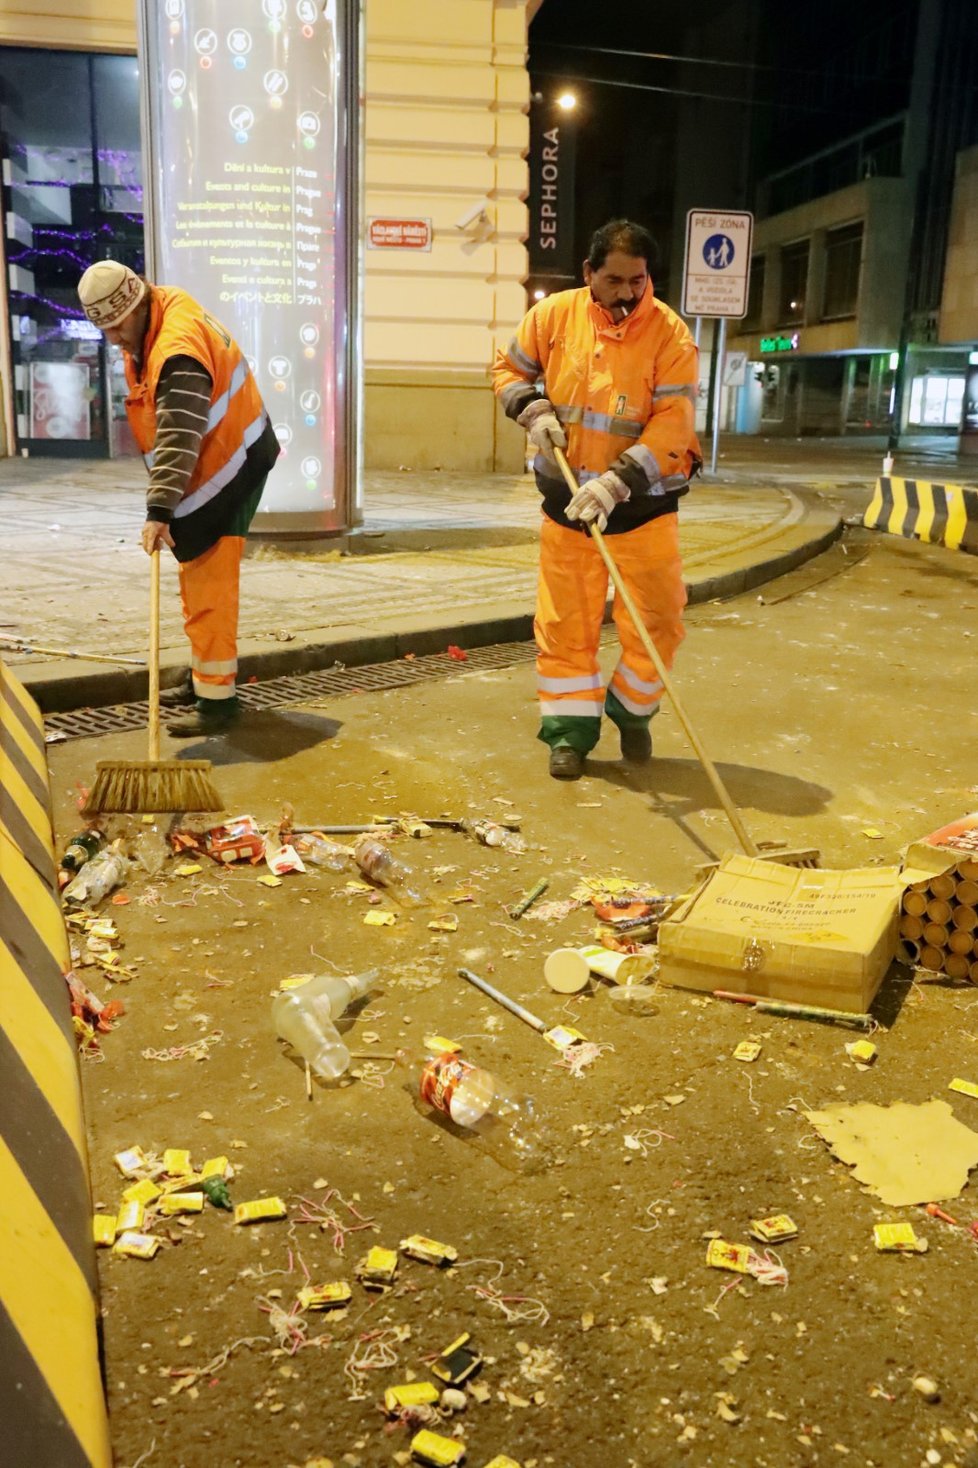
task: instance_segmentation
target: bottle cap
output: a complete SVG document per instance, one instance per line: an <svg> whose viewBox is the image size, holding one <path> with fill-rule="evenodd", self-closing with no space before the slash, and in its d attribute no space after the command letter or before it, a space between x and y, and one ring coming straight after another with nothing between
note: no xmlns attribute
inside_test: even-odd
<svg viewBox="0 0 978 1468"><path fill-rule="evenodd" d="M587 961L578 950L571 948L557 949L547 957L544 966L544 977L549 986L558 993L576 993L584 989L590 981L590 971Z"/></svg>

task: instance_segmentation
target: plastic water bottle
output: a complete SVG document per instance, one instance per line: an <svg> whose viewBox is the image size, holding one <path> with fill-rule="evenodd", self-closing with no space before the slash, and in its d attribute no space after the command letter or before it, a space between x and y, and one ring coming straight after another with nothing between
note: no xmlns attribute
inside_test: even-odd
<svg viewBox="0 0 978 1468"><path fill-rule="evenodd" d="M164 866L170 853L167 842L159 830L154 827L139 832L135 838L132 849L134 858L150 877L157 876Z"/></svg>
<svg viewBox="0 0 978 1468"><path fill-rule="evenodd" d="M103 844L104 836L101 831L91 828L75 836L68 844L63 855L61 864L64 869L75 872L79 871L83 865L94 857Z"/></svg>
<svg viewBox="0 0 978 1468"><path fill-rule="evenodd" d="M501 848L514 853L523 853L526 849L526 844L521 836L488 819L462 821L463 830L475 837L479 843L489 847Z"/></svg>
<svg viewBox="0 0 978 1468"><path fill-rule="evenodd" d="M293 843L295 849L305 862L339 872L347 867L349 856L347 849L330 840L322 832L312 832L295 836Z"/></svg>
<svg viewBox="0 0 978 1468"><path fill-rule="evenodd" d="M370 880L392 892L396 899L406 906L421 905L424 901L423 895L417 887L415 874L412 868L395 857L385 843L365 834L358 839L354 847L354 859L361 872Z"/></svg>
<svg viewBox="0 0 978 1468"><path fill-rule="evenodd" d="M350 1052L337 1030L335 1022L353 1001L367 995L379 979L379 969L373 969L361 974L347 977L327 975L317 976L294 988L279 992L272 1002L272 1017L277 1033L307 1062L314 1073L326 1080L334 1080L346 1073L350 1063Z"/></svg>
<svg viewBox="0 0 978 1468"><path fill-rule="evenodd" d="M115 888L123 884L130 869L130 862L114 844L85 863L63 893L65 901L81 906L89 906L98 902Z"/></svg>
<svg viewBox="0 0 978 1468"><path fill-rule="evenodd" d="M417 1097L422 1110L438 1112L479 1139L482 1146L502 1165L514 1170L529 1172L539 1171L547 1160L533 1099L509 1088L491 1073L465 1060L455 1052L417 1057L402 1050L397 1061L419 1075Z"/></svg>

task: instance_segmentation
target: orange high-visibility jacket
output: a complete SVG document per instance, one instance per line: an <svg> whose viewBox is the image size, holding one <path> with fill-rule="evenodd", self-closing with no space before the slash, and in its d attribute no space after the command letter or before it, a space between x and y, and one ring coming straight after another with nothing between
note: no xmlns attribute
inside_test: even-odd
<svg viewBox="0 0 978 1468"><path fill-rule="evenodd" d="M207 370L212 384L208 424L201 443L199 457L173 516L175 523L211 505L207 520L213 524L218 506L214 503L223 490L235 502L242 488L241 479L251 448L265 436L272 436L268 417L256 381L231 334L187 293L175 287L153 286L140 375L129 353L124 358L129 394L125 402L128 421L148 468L152 467L157 426L156 393L161 372L167 360L180 356L191 357ZM263 462L262 474L271 466Z"/></svg>
<svg viewBox="0 0 978 1468"><path fill-rule="evenodd" d="M551 402L568 438L567 459L581 485L613 467L630 487L631 499L613 511L608 530L625 530L674 508L701 460L694 428L694 411L698 385L698 351L683 320L655 296L650 282L638 306L618 324L593 300L588 287L556 293L541 300L526 315L506 351L498 351L492 373L493 389L510 417L516 418L541 393ZM538 453L534 466L546 513L565 524L562 512L569 497L558 469Z"/></svg>

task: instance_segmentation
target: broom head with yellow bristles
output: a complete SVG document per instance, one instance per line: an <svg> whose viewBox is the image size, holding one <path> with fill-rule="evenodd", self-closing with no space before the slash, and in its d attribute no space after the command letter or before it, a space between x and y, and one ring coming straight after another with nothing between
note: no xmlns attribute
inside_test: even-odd
<svg viewBox="0 0 978 1468"><path fill-rule="evenodd" d="M754 853L755 859L779 863L786 866L807 869L817 869L820 865L820 851L815 848L794 848L780 847L772 843L766 843ZM697 880L703 881L720 867L720 859L700 865L696 869Z"/></svg>
<svg viewBox="0 0 978 1468"><path fill-rule="evenodd" d="M224 810L224 805L210 778L211 764L208 760L175 760L157 761L98 761L94 782L82 814L87 817L110 813L217 812Z"/></svg>

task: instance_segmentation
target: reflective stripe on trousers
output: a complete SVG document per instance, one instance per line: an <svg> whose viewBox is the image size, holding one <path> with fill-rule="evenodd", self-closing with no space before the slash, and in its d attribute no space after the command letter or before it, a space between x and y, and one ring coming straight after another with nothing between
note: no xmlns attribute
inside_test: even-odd
<svg viewBox="0 0 978 1468"><path fill-rule="evenodd" d="M562 527L545 516L542 523L535 630L540 708L542 719L599 718L605 702L598 660L599 643L608 590L608 573L592 536ZM605 540L660 655L668 670L683 637L682 612L686 602L678 540L678 516L672 513ZM619 712L615 705L643 721L655 713L662 695L661 683L617 592L613 602L613 617L622 650L608 689L615 695L607 710L613 718Z"/></svg>
<svg viewBox="0 0 978 1468"><path fill-rule="evenodd" d="M237 633L239 598L239 579L244 540L242 536L224 536L201 556L179 565L179 578L185 630L190 641L194 694L201 699L227 699L235 696L235 678L237 670Z"/></svg>

